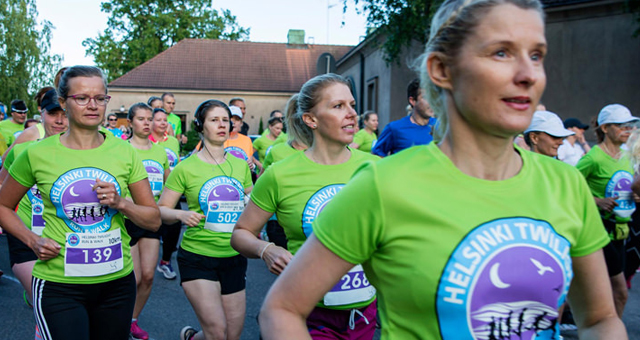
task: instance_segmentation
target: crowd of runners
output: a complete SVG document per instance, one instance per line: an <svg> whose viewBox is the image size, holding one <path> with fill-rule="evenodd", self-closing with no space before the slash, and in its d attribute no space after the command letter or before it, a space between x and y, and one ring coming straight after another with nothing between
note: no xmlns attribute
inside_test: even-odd
<svg viewBox="0 0 640 340"><path fill-rule="evenodd" d="M3 162L0 174L0 225L7 234L12 271L24 287L24 300L34 308L35 339L150 339L137 321L150 295L156 270L180 284L199 321L199 326L175 325L179 339L240 339L245 318L247 258L260 258L277 279L265 298L259 317L263 339L372 339L378 326L384 339L560 339L561 326L576 327L581 339L627 339L622 317L629 283L640 262L626 260L639 192L640 133L629 109L617 103L596 109L593 127L571 117L564 121L539 103L547 82L543 66L547 49L542 8L539 0L446 0L434 16L418 79L407 85L408 116L385 126L378 139L378 114L368 111L359 118L349 84L341 75L325 74L309 79L281 110L270 112L267 129L253 142L247 135L245 100L236 96L228 104L212 98L194 108L193 127L201 139L193 151L179 150L188 140L174 109L176 97L169 92L129 106L126 128L117 127L118 116L106 113L110 98L104 73L94 66L74 66L60 70L53 85L40 90L36 96L41 120L28 128L26 103L16 99L7 110L12 117L0 123ZM584 136L590 128L596 132L597 143L591 147ZM177 272L172 268L172 255L177 249Z"/></svg>

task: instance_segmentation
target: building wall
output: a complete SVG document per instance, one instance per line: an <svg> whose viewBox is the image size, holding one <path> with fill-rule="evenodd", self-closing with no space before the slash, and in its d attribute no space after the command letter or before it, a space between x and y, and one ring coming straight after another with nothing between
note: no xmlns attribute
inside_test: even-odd
<svg viewBox="0 0 640 340"><path fill-rule="evenodd" d="M572 7L547 9L547 36L549 51L545 63L547 78L547 85L543 100L548 110L558 113L562 118L577 117L584 122L590 122L604 105L618 103L627 106L635 116L640 116L640 100L638 80L640 79L640 38L631 37L636 27L630 14L623 13L623 1L602 1ZM590 141L595 141L595 135L591 129L586 135Z"/></svg>
<svg viewBox="0 0 640 340"><path fill-rule="evenodd" d="M410 66L422 51L422 47L417 45L406 51L400 57L398 63L386 64L383 52L374 40L370 40L357 47L345 58L339 61L337 68L338 73L348 78L352 78L354 82L359 114L363 114L367 108L369 97L367 88L371 83L375 82L377 98L377 112L379 116L379 132L390 122L401 118L407 115L406 107L408 103L406 96L406 90L408 83L418 76ZM364 73L362 69L363 55L364 57ZM362 88L361 78L365 87Z"/></svg>
<svg viewBox="0 0 640 340"><path fill-rule="evenodd" d="M236 92L231 93L220 91L214 91L210 92L181 90L166 90L174 94L176 102L174 113L185 117L185 126L189 131L195 111L199 104L208 99L217 99L227 103L232 97L244 97L247 110L247 116L244 120L250 127L249 134L258 134L258 129L261 116L263 120L263 127L266 128L269 115L270 112L277 109L284 111L286 103L293 93L268 93ZM138 102L147 102L148 98L152 96L159 96L166 91L155 89L136 89L109 87L109 93L112 97L107 108L108 113L114 112L118 114L120 119L119 123L125 123L126 113L131 105ZM120 108L125 108L122 113Z"/></svg>

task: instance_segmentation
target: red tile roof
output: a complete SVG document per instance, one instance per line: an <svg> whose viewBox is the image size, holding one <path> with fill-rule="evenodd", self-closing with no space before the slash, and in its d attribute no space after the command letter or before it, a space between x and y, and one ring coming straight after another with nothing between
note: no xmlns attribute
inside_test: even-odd
<svg viewBox="0 0 640 340"><path fill-rule="evenodd" d="M185 39L108 84L113 87L175 89L256 91L273 92L297 92L303 83L317 74L316 65L319 56L328 51L338 60L350 50L353 46L325 45L290 45L283 43L266 43L200 39Z"/></svg>

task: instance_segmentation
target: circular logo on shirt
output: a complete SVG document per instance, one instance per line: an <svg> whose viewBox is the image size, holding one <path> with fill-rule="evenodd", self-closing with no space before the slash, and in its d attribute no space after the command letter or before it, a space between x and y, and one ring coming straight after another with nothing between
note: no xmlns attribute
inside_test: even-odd
<svg viewBox="0 0 640 340"><path fill-rule="evenodd" d="M41 203L37 203L33 204L32 202L32 209L33 213L38 214L42 214L43 212L43 205Z"/></svg>
<svg viewBox="0 0 640 340"><path fill-rule="evenodd" d="M605 188L605 197L618 197L615 201L619 204L613 210L615 215L623 219L629 219L636 208L631 187L633 181L633 177L629 172L620 170L615 173L608 182Z"/></svg>
<svg viewBox="0 0 640 340"><path fill-rule="evenodd" d="M302 228L304 233L307 238L312 234L312 223L326 205L344 186L344 184L332 184L322 188L312 195L305 205L302 217Z"/></svg>
<svg viewBox="0 0 640 340"><path fill-rule="evenodd" d="M224 150L237 158L247 161L248 160L248 156L244 150L238 147L234 146L228 146L230 147L226 147Z"/></svg>
<svg viewBox="0 0 640 340"><path fill-rule="evenodd" d="M73 233L69 235L67 240L69 241L67 243L71 246L76 246L79 244L80 240L79 236L77 234Z"/></svg>
<svg viewBox="0 0 640 340"><path fill-rule="evenodd" d="M79 233L100 233L109 230L111 226L111 221L117 210L100 204L96 193L93 189L97 178L106 182L114 183L118 194L121 195L121 188L114 176L101 169L93 168L78 168L67 172L60 176L53 184L50 194L51 201L56 209L56 215L63 220L68 227L72 230Z"/></svg>
<svg viewBox="0 0 640 340"><path fill-rule="evenodd" d="M165 151L167 155L168 160L170 167L175 167L175 166L178 162L179 158L178 156L174 151L169 148L165 148Z"/></svg>
<svg viewBox="0 0 640 340"><path fill-rule="evenodd" d="M199 203L202 211L206 214L210 205L209 203L215 201L239 201L244 200L244 190L242 185L237 179L224 176L218 176L207 181L200 190L199 197ZM217 204L213 203L216 206L217 208Z"/></svg>
<svg viewBox="0 0 640 340"><path fill-rule="evenodd" d="M476 228L461 241L452 254L441 276L437 292L436 306L441 335L444 340L489 339L557 339L558 309L565 300L573 274L571 268L570 243L556 232L547 222L525 218L507 218L486 223Z"/></svg>

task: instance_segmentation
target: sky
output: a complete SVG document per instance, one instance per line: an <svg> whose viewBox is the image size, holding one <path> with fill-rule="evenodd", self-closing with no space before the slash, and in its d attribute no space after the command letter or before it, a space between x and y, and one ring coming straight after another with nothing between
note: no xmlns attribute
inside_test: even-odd
<svg viewBox="0 0 640 340"><path fill-rule="evenodd" d="M343 0L212 0L214 9L229 9L241 27L250 28L249 41L262 42L286 42L288 29L305 29L305 38L308 43L322 44L357 45L365 35L366 27L366 18L364 14L357 14L354 2L349 1L347 13L343 13ZM37 0L38 21L49 20L54 26L51 43L51 53L64 56L63 66L80 65L94 65L93 56L85 56L85 49L81 42L87 38L96 37L107 27L107 14L100 11L100 0Z"/></svg>

